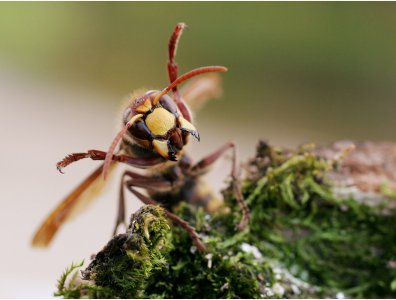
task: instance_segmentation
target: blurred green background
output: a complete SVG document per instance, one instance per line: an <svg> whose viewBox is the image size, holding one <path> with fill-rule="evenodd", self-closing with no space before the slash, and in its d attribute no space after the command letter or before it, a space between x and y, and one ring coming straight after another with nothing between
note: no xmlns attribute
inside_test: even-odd
<svg viewBox="0 0 396 300"><path fill-rule="evenodd" d="M160 88L167 84L166 65L166 49L168 38L176 23L182 21L190 26L181 41L177 59L181 72L203 65L220 64L229 67L229 73L223 76L225 89L223 101L211 102L201 113L203 120L214 120L226 128L228 121L248 129L237 133L268 138L280 143L323 142L346 138L380 140L395 140L396 117L394 117L396 89L396 3L179 3L92 3L0 3L0 59L34 77L55 79L61 82L75 83L99 91L109 92L120 97L141 86Z"/></svg>

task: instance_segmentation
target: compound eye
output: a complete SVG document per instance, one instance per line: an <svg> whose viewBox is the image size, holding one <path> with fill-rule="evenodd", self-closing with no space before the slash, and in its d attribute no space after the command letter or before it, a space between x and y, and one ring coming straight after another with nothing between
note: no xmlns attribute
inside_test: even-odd
<svg viewBox="0 0 396 300"><path fill-rule="evenodd" d="M127 108L126 108L123 115L124 125L128 122L128 119L131 113L132 113L132 109L129 107Z"/></svg>
<svg viewBox="0 0 396 300"><path fill-rule="evenodd" d="M153 90L149 90L144 94L147 95L151 95L155 93L160 92L160 91Z"/></svg>
<svg viewBox="0 0 396 300"><path fill-rule="evenodd" d="M133 136L139 139L144 140L149 140L149 141L153 140L152 134L146 125L144 121L138 120L140 121L135 122L128 130Z"/></svg>
<svg viewBox="0 0 396 300"><path fill-rule="evenodd" d="M160 98L159 102L162 107L173 114L177 116L178 114L178 112L177 107L172 98L168 95L165 95Z"/></svg>

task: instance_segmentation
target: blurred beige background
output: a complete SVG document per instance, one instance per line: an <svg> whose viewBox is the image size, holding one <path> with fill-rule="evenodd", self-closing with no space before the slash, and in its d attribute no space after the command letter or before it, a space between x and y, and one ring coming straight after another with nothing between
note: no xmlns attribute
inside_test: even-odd
<svg viewBox="0 0 396 300"><path fill-rule="evenodd" d="M225 93L221 99L209 103L196 117L202 140L191 144L191 154L197 159L231 138L240 145L241 158L246 159L253 154L257 139L264 138L277 145L292 146L306 142L328 143L340 139L395 140L396 52L396 5L392 3L103 3L0 3L0 135L2 143L0 158L1 175L0 222L2 245L0 255L0 297L51 297L60 274L72 261L78 262L100 249L109 238L115 217L119 177L115 176L106 191L86 213L64 227L49 250L35 250L28 245L35 229L53 207L96 166L98 162L86 161L70 166L62 176L55 170L55 163L68 153L96 149L107 149L117 129L121 98L138 87L161 88L167 84L166 65L168 38L177 22L186 22L189 26L181 41L177 59L181 73L202 65L220 64L229 67L229 72L223 75ZM229 173L229 161L222 160L208 178L218 190ZM140 204L130 196L130 212Z"/></svg>

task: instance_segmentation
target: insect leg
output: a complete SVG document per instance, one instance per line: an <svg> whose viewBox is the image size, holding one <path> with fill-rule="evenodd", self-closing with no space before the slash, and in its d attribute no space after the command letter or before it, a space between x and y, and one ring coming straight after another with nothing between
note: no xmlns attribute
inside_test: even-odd
<svg viewBox="0 0 396 300"><path fill-rule="evenodd" d="M137 187L141 187L147 189L151 189L157 191L168 191L172 188L172 184L168 181L163 179L157 178L148 177L134 172L129 171L125 171L122 176L120 188L118 210L117 217L115 227L113 233L115 235L120 224L125 224L125 203L124 186L132 185ZM131 178L125 181L126 176L127 177Z"/></svg>
<svg viewBox="0 0 396 300"><path fill-rule="evenodd" d="M198 250L200 251L204 251L205 250L205 246L199 237L195 229L184 220L172 213L165 209L164 210L168 218L183 228L189 234ZM132 187L134 185L127 185L127 188L140 200L145 204L148 205L159 205L157 202L150 198L142 194L136 190Z"/></svg>
<svg viewBox="0 0 396 300"><path fill-rule="evenodd" d="M233 142L228 142L222 146L214 152L204 158L192 167L192 172L196 174L196 175L206 173L210 167L215 162L229 149L233 148L232 167L231 174L232 180L232 184L236 199L242 211L243 216L241 222L237 226L238 230L242 230L248 225L250 217L249 209L246 204L243 197L241 190L240 184L238 179L237 162L236 147Z"/></svg>
<svg viewBox="0 0 396 300"><path fill-rule="evenodd" d="M125 205L124 186L124 179L127 174L127 172L124 172L121 178L119 194L119 200L118 205L116 223L113 232L113 236L115 236L117 232L117 230L120 224L124 224L125 226Z"/></svg>
<svg viewBox="0 0 396 300"><path fill-rule="evenodd" d="M62 173L62 169L70 164L82 159L86 158L90 158L93 160L105 160L106 152L98 150L89 150L85 153L74 153L67 155L64 159L57 163L57 169ZM115 161L125 163L137 167L148 167L152 166L157 165L165 161L162 157L142 158L137 158L126 155L120 154L122 155L113 155L112 160Z"/></svg>

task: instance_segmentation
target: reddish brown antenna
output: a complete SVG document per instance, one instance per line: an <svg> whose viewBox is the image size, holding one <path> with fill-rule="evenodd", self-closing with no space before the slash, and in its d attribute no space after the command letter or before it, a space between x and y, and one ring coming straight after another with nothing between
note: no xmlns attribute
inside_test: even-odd
<svg viewBox="0 0 396 300"><path fill-rule="evenodd" d="M172 82L169 86L164 89L155 97L153 101L153 105L156 105L160 98L167 93L172 89L181 83L191 78L192 77L202 74L212 72L225 72L229 70L225 67L221 66L208 66L206 67L202 67L194 69L182 75Z"/></svg>

